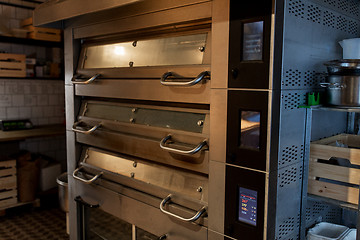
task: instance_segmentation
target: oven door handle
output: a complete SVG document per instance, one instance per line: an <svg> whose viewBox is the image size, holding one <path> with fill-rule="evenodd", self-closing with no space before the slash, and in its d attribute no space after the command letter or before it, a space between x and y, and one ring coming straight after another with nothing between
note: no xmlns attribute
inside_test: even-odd
<svg viewBox="0 0 360 240"><path fill-rule="evenodd" d="M189 218L186 218L179 216L164 209L165 205L171 201L171 194L169 194L166 198L162 200L160 204L160 208L161 212L162 212L168 215L176 218L186 222L193 222L197 220L205 213L206 213L206 208L204 205L197 213L196 211L195 215Z"/></svg>
<svg viewBox="0 0 360 240"><path fill-rule="evenodd" d="M203 71L194 79L190 81L185 82L183 81L166 81L168 77L176 75L172 72L167 72L162 75L160 82L161 84L167 86L192 86L202 81L205 77L210 76L210 73L207 71Z"/></svg>
<svg viewBox="0 0 360 240"><path fill-rule="evenodd" d="M88 130L81 130L76 128L78 125L82 123L80 120L79 122L75 122L72 127L72 131L79 133L86 134L90 134L94 132L96 130L101 126L101 123L98 124L92 127Z"/></svg>
<svg viewBox="0 0 360 240"><path fill-rule="evenodd" d="M171 135L168 135L160 141L160 145L161 149L171 152L172 152L185 155L192 155L198 152L204 148L206 145L207 147L207 142L208 141L204 140L194 148L190 150L182 150L165 146L166 142L170 140L171 140Z"/></svg>
<svg viewBox="0 0 360 240"><path fill-rule="evenodd" d="M96 175L92 178L87 180L82 178L77 175L80 170L84 168L82 167L78 167L80 168L75 169L72 175L73 175L73 178L82 182L86 184L90 184L97 180L99 178L103 175L103 172L101 172Z"/></svg>
<svg viewBox="0 0 360 240"><path fill-rule="evenodd" d="M71 81L72 81L73 84L89 84L95 81L101 74L95 74L95 75L88 79L89 80L83 81L77 81L77 78L76 80L74 76Z"/></svg>

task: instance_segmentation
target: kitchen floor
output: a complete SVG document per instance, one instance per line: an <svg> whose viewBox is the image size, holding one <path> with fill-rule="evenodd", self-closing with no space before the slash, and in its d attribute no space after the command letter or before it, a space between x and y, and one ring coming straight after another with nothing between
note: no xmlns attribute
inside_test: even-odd
<svg viewBox="0 0 360 240"><path fill-rule="evenodd" d="M6 215L0 218L0 239L3 240L68 240L69 238L66 232L66 214L58 208L23 208L7 209Z"/></svg>

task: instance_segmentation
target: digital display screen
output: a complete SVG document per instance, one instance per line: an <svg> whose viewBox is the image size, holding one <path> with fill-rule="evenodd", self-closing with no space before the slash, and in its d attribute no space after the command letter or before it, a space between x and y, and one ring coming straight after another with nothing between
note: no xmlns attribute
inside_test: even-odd
<svg viewBox="0 0 360 240"><path fill-rule="evenodd" d="M239 138L240 143L240 147L251 148L249 149L259 150L260 146L260 112L252 111L240 111L240 135L239 133L240 139Z"/></svg>
<svg viewBox="0 0 360 240"><path fill-rule="evenodd" d="M249 224L253 226L256 226L257 222L257 191L252 190L245 188L239 187L239 202L238 221L243 222Z"/></svg>
<svg viewBox="0 0 360 240"><path fill-rule="evenodd" d="M263 29L264 23L263 21L259 21L257 22L245 23L243 27L243 50L242 59L245 61L259 61L263 59Z"/></svg>

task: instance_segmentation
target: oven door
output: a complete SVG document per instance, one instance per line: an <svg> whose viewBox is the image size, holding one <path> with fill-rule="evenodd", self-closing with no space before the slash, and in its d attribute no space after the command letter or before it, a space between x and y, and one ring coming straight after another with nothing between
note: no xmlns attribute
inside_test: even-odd
<svg viewBox="0 0 360 240"><path fill-rule="evenodd" d="M203 173L208 175L208 141L209 111L200 109L190 109L143 105L126 104L110 102L88 101L84 101L78 118L78 122L74 124L73 129L76 133L76 138L78 142L88 145L161 163Z"/></svg>
<svg viewBox="0 0 360 240"><path fill-rule="evenodd" d="M210 104L210 39L211 33L205 30L200 30L183 35L167 36L160 35L150 39L116 40L119 42L110 41L100 42L88 40L83 44L77 72L72 81L75 86L75 95L86 96L129 99L159 101Z"/></svg>
<svg viewBox="0 0 360 240"><path fill-rule="evenodd" d="M127 240L131 240L135 239L140 240L166 239L179 240L207 240L207 228L201 225L176 219L161 212L158 207L152 206L155 204L160 204L160 200L144 194L136 193L131 197L115 192L99 186L92 186L77 182L76 186L79 194L75 199L77 203L78 231L78 240L95 240L99 239L106 240L118 239Z"/></svg>
<svg viewBox="0 0 360 240"><path fill-rule="evenodd" d="M199 209L206 209L208 200L208 176L201 174L170 167L131 157L112 153L94 148L84 148L82 155L82 160L79 164L79 167L73 173L73 177L77 180L89 184L105 184L102 180L114 182L163 199L167 198L170 194L172 198L167 200L196 211ZM90 179L84 178L84 174L92 176ZM113 189L114 186L109 185L108 188Z"/></svg>
<svg viewBox="0 0 360 240"><path fill-rule="evenodd" d="M176 170L150 164L144 161L130 159L92 148L88 148L83 153L84 160L80 163L81 167L74 171L73 177L79 181L75 181L75 188L78 195L75 199L77 203L78 227L78 239L207 239L207 205L203 205L207 199L207 178L191 173L187 173ZM93 166L93 164L107 168L111 171Z"/></svg>

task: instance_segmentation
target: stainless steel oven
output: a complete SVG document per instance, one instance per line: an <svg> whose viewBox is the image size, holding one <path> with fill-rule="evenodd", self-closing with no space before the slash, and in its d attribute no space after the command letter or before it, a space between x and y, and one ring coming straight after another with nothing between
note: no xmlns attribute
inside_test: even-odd
<svg viewBox="0 0 360 240"><path fill-rule="evenodd" d="M198 239L203 240L207 239L208 219L208 200L210 140L210 94L211 72L210 65L211 47L211 1L190 1L186 4L162 1L154 4L140 3L143 9L129 6L129 11L140 12L129 17L128 22L137 17L143 20L129 23L130 28L125 30L125 23L113 12L110 22L108 17L100 16L104 21L98 19L89 24L72 23L71 31L73 75L65 82L72 92L72 115L73 123L67 123L67 129L74 142L71 187L72 209L70 214L77 227L72 229L72 238L83 239Z"/></svg>
<svg viewBox="0 0 360 240"><path fill-rule="evenodd" d="M336 222L339 215L324 202L312 201L307 195L307 158L310 147L310 136L308 125L311 117L305 107L306 92L318 91L317 75L324 71L322 63L340 57L338 39L355 38L360 31L359 10L353 0L336 1L304 0L266 0L250 1L228 0L113 0L102 1L79 0L52 0L35 11L34 21L43 24L63 20L65 48L65 75L68 157L70 208L70 239L188 239L192 240L257 239L305 239L306 229L321 218ZM315 125L323 125L312 132L320 139L343 131L341 125L328 124L329 114L323 114ZM98 232L108 225L113 231Z"/></svg>

